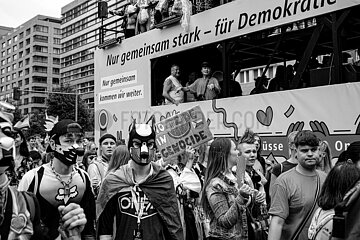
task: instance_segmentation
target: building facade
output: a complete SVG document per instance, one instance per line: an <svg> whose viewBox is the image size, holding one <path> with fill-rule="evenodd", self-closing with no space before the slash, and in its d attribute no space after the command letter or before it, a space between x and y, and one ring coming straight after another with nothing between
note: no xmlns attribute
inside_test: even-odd
<svg viewBox="0 0 360 240"><path fill-rule="evenodd" d="M94 109L94 52L99 43L99 30L102 21L98 16L98 1L82 0L76 0L61 8L62 22L61 27L62 35L61 46L62 44L61 65L61 83L68 84L76 89L78 93L85 102L89 109ZM103 19L103 24L114 22L113 24L106 26L110 29L121 29L121 21L116 21L120 17L108 15L108 18ZM112 0L107 1L109 10L117 10L123 7L127 2L123 0ZM113 32L109 32L108 36L116 34ZM115 37L122 37L120 34Z"/></svg>
<svg viewBox="0 0 360 240"><path fill-rule="evenodd" d="M53 89L59 87L60 81L61 28L60 30L61 19L42 15L38 15L14 29L4 27L0 27L0 55L0 100L7 101L18 107L22 114L27 114L31 112L40 111L46 108L45 103L47 97L47 93ZM18 87L21 92L20 100L14 100L13 91L14 87Z"/></svg>

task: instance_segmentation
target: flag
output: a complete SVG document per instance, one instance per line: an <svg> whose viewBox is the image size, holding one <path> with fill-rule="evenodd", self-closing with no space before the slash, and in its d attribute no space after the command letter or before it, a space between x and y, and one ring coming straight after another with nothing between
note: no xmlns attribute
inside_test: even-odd
<svg viewBox="0 0 360 240"><path fill-rule="evenodd" d="M30 117L31 116L27 115L25 116L14 125L15 128L21 129L30 128Z"/></svg>

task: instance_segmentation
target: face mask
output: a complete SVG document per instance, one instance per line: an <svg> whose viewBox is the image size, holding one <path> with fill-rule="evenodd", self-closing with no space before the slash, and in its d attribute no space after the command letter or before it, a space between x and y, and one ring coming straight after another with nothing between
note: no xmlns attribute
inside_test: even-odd
<svg viewBox="0 0 360 240"><path fill-rule="evenodd" d="M54 153L54 157L55 157L61 161L63 163L68 166L75 164L76 162L77 157L80 156L81 153L80 151L72 146L67 150L62 150L62 152L58 151L58 147L55 148ZM58 145L56 146L60 146L62 145ZM83 154L81 155L82 156Z"/></svg>
<svg viewBox="0 0 360 240"><path fill-rule="evenodd" d="M155 159L155 150L153 149L149 149L146 151L141 151L141 148L137 148L131 147L130 149L130 153L131 157L134 161L136 163L143 166L148 164Z"/></svg>

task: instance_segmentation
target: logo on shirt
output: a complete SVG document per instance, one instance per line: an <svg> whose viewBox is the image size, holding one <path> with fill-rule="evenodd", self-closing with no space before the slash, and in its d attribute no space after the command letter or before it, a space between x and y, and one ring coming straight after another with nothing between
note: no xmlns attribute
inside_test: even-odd
<svg viewBox="0 0 360 240"><path fill-rule="evenodd" d="M128 215L137 219L140 214L140 218L143 219L150 217L156 214L157 213L150 201L144 193L145 192L141 191L137 186L135 191L131 191L125 192L123 194L119 196L118 201L120 208L121 213Z"/></svg>
<svg viewBox="0 0 360 240"><path fill-rule="evenodd" d="M60 188L58 189L58 193L55 198L58 201L64 201L65 204L67 204L67 203L70 199L75 198L78 194L77 187L75 184L74 186L70 188L68 187Z"/></svg>

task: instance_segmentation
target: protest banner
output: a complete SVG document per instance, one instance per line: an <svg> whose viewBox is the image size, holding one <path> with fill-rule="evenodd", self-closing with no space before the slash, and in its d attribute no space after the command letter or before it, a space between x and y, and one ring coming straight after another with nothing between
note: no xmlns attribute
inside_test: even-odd
<svg viewBox="0 0 360 240"><path fill-rule="evenodd" d="M209 128L207 122L203 113L199 105L195 107L175 115L160 122L156 124L156 144L159 151L163 159L166 160L179 155L185 152L186 146L196 147L214 138Z"/></svg>

